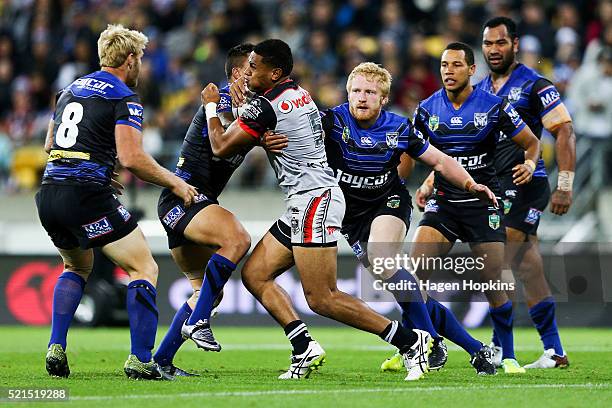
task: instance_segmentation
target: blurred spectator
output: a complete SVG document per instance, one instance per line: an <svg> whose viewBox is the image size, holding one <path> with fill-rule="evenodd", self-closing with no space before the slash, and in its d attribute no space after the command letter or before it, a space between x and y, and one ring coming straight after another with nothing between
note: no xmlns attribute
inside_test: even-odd
<svg viewBox="0 0 612 408"><path fill-rule="evenodd" d="M280 27L274 28L267 33L270 38L278 38L283 40L290 46L292 50L298 50L303 46L305 37L305 29L302 23L302 17L296 8L290 7L285 7L281 10L280 21Z"/></svg>
<svg viewBox="0 0 612 408"><path fill-rule="evenodd" d="M310 36L308 47L304 53L303 58L316 78L325 73L331 72L335 72L337 65L337 60L335 55L330 47L328 39L326 35L323 31L314 31Z"/></svg>
<svg viewBox="0 0 612 408"><path fill-rule="evenodd" d="M522 19L518 26L518 31L521 36L534 36L538 41L541 55L547 58L551 58L554 56L555 48L553 44L550 40L554 37L554 33L549 23L546 19L545 11L540 3L533 0L525 1L521 11Z"/></svg>

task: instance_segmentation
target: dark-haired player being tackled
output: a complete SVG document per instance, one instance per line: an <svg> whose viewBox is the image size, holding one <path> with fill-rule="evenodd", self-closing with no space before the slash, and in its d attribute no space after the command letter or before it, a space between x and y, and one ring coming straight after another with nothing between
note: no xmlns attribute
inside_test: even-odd
<svg viewBox="0 0 612 408"><path fill-rule="evenodd" d="M487 92L471 86L470 79L475 70L473 51L464 43L450 43L442 54L440 71L444 87L425 100L420 102L415 115L415 126L436 147L457 159L477 181L491 186L497 195L500 191L493 164L498 135L501 130L524 151L526 159L513 168L513 183L518 186L529 182L535 169L535 163L540 153L539 141L508 102ZM501 212L499 208L484 205L450 184L436 174L434 178L434 191L425 208L425 213L416 232L412 249L412 256L423 254L427 257L447 255L457 239L469 244L474 255L485 259L481 279L485 281L500 281L504 254L505 231L501 226ZM521 373L525 370L517 362L514 353L512 326L513 320L512 304L504 290L490 290L485 292L490 305L490 313L496 334L504 345L503 369L507 373ZM487 347L484 351L481 343L468 338L466 332L441 304L430 298L428 307L438 333L464 348L473 357L479 353L487 353L487 359L491 360L491 350ZM418 275L421 279L427 279L431 271L419 268Z"/></svg>
<svg viewBox="0 0 612 408"><path fill-rule="evenodd" d="M560 94L551 82L516 60L519 44L516 25L511 19L497 16L484 24L482 51L491 74L476 86L501 97L506 97L537 136L541 136L544 127L556 138L555 155L559 169L557 187L551 197L546 171L543 160L538 160L532 181L525 185L515 186L512 182L512 168L521 162L523 152L503 134L496 153L495 165L500 182L505 214L503 221L507 233L506 262L522 281L530 316L539 334L545 350L540 358L524 368L544 368L567 367L569 362L561 343L555 316L555 303L544 275L543 263L538 244L537 231L541 215L550 200L552 213L562 215L568 211L572 201L572 189L576 157L576 141L570 116L561 99ZM494 334L494 362L500 363L503 352L498 336Z"/></svg>

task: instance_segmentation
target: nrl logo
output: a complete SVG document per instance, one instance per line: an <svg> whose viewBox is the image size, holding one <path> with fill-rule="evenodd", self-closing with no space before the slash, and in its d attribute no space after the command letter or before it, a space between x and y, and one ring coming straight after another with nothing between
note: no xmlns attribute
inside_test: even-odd
<svg viewBox="0 0 612 408"><path fill-rule="evenodd" d="M439 118L437 115L433 115L429 117L428 123L428 127L429 127L431 131L435 131L438 129L439 125Z"/></svg>
<svg viewBox="0 0 612 408"><path fill-rule="evenodd" d="M511 102L515 102L519 101L522 92L522 88L518 87L512 87L510 90L508 97L508 100Z"/></svg>
<svg viewBox="0 0 612 408"><path fill-rule="evenodd" d="M396 148L398 145L399 132L387 132L386 135L386 142L389 148L392 149Z"/></svg>
<svg viewBox="0 0 612 408"><path fill-rule="evenodd" d="M348 142L350 138L350 132L349 128L345 126L343 129L342 134L342 138L343 142L348 143Z"/></svg>
<svg viewBox="0 0 612 408"><path fill-rule="evenodd" d="M475 127L479 129L483 129L487 125L488 121L487 113L474 113L474 123Z"/></svg>

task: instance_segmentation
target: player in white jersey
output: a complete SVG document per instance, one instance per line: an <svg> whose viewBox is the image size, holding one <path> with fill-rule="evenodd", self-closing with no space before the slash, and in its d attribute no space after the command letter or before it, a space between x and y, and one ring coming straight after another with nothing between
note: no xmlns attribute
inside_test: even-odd
<svg viewBox="0 0 612 408"><path fill-rule="evenodd" d="M216 117L216 102L220 99L215 84L208 84L202 95L206 110L209 136L214 154L222 157L233 153L247 145L258 144L263 133L269 130L285 133L289 140L281 155L268 155L286 197L287 210L278 222L284 222L291 226L292 251L288 249L268 232L257 245L242 271L243 282L253 295L257 298L284 329L293 346L290 368L279 379L297 379L306 377L325 361L325 352L317 342L311 339L304 324L294 312L289 298L282 288L274 282L275 278L295 263L310 308L317 313L365 331L376 334L399 349L403 356L408 373L407 380L419 379L427 370L427 356L431 343L431 336L427 332L419 330L405 331L397 321L391 321L373 311L363 302L338 290L336 283L337 262L337 242L345 208L344 197L326 160L322 128L318 109L308 93L289 78L293 65L291 51L288 45L280 40L266 40L256 46L250 57L250 68L244 72L248 86L255 94L248 102L237 120L225 131Z"/></svg>

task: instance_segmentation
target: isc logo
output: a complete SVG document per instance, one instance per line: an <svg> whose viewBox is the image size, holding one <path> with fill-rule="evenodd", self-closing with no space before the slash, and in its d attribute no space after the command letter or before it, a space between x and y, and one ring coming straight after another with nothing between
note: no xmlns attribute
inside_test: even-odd
<svg viewBox="0 0 612 408"><path fill-rule="evenodd" d="M469 169L473 169L482 166L483 159L487 154L488 153L483 153L483 154L476 156L469 156L455 157L455 158L464 168Z"/></svg>

